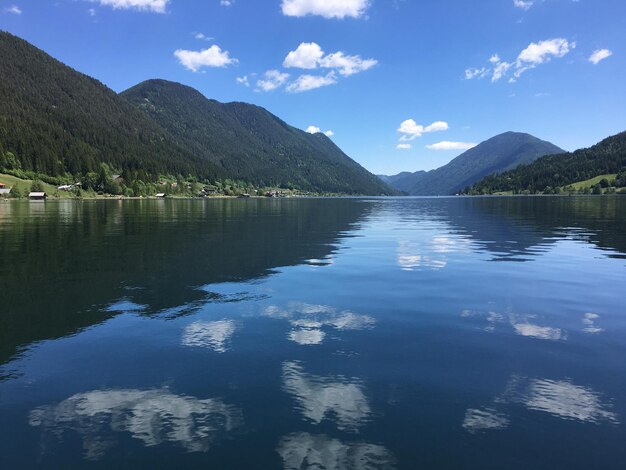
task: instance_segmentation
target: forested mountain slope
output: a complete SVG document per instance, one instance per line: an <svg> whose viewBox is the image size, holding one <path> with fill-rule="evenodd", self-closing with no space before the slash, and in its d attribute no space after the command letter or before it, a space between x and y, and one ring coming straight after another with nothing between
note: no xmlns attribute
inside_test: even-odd
<svg viewBox="0 0 626 470"><path fill-rule="evenodd" d="M581 181L587 180L600 175L617 174L626 170L626 131L614 136L608 137L592 147L578 150L572 153L563 153L544 157L528 165L521 166L514 170L486 178L468 188L465 192L473 194L488 194L496 192L511 192L518 193L526 191L533 193L566 186Z"/></svg>
<svg viewBox="0 0 626 470"><path fill-rule="evenodd" d="M163 175L186 178L190 177L205 181L240 180L260 186L282 186L320 192L337 192L353 194L391 194L393 190L346 155L323 134L311 135L290 126L264 109L244 103L223 104L205 97L189 87L160 80L145 81L120 96L98 81L72 69L22 39L5 32L0 32L0 172L24 173L28 177L46 176L69 179L83 179L87 174L102 171L102 164L122 174L128 187L136 180L155 182Z"/></svg>
<svg viewBox="0 0 626 470"><path fill-rule="evenodd" d="M263 186L286 184L306 189L351 193L379 194L392 192L388 187L342 152L329 138L322 134L310 134L289 125L264 109L247 103L223 103L208 99L192 88L176 83L160 80L148 80L124 92L122 96L142 110L170 133L178 145L198 156L224 168L228 173Z"/></svg>
<svg viewBox="0 0 626 470"><path fill-rule="evenodd" d="M226 176L226 172L218 166L202 159L176 145L164 129L117 94L96 80L70 68L23 40L7 33L0 31L0 148L15 154L22 169L53 176L66 174L79 175L98 170L101 163L106 163L120 170L141 170L144 178L155 178L159 173L184 174L193 173L200 177L213 179Z"/></svg>

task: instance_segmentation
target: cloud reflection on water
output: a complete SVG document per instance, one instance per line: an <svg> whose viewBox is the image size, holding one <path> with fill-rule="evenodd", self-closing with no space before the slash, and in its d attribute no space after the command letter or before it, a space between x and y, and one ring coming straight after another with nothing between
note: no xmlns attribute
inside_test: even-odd
<svg viewBox="0 0 626 470"><path fill-rule="evenodd" d="M591 334L602 333L604 330L596 325L596 321L599 317L599 315L594 313L586 313L584 316L582 321L584 325L583 332Z"/></svg>
<svg viewBox="0 0 626 470"><path fill-rule="evenodd" d="M324 305L309 304L301 302L289 302L284 308L275 305L267 306L262 314L270 318L288 320L292 327L287 338L301 345L317 345L322 343L326 336L323 328L332 328L339 331L352 330L360 330L374 327L375 320L367 315L357 314L350 311L339 311L335 308Z"/></svg>
<svg viewBox="0 0 626 470"><path fill-rule="evenodd" d="M216 398L200 400L194 397L173 394L167 390L149 390L120 389L116 390L97 390L75 395L56 405L39 407L32 411L29 416L29 424L54 435L61 441L65 431L75 431L82 437L85 459L95 460L105 455L107 451L116 445L116 433L126 432L146 446L153 446L169 442L180 446L189 452L207 452L213 440L221 435L242 425L243 421L241 410Z"/></svg>
<svg viewBox="0 0 626 470"><path fill-rule="evenodd" d="M552 327L540 326L529 323L511 323L514 329L517 334L522 336L531 337L538 339L559 341L558 340L567 339L567 334L562 331L561 329Z"/></svg>
<svg viewBox="0 0 626 470"><path fill-rule="evenodd" d="M567 380L534 379L524 380L514 377L511 382L507 391L502 399L509 402L521 404L531 410L545 412L560 418L589 423L609 422L618 425L618 419L616 414L608 409L610 405L601 401L601 395L590 388L573 384Z"/></svg>
<svg viewBox="0 0 626 470"><path fill-rule="evenodd" d="M504 429L509 425L509 421L507 418L493 410L489 409L479 410L481 409L467 409L462 427L471 433L477 433L478 431Z"/></svg>
<svg viewBox="0 0 626 470"><path fill-rule="evenodd" d="M333 417L336 421L337 427L341 430L354 431L366 422L372 413L361 384L357 379L350 379L340 376L319 376L306 373L300 363L295 361L288 361L283 363L283 389L292 396L298 404L297 408L304 416L315 424L319 424L326 418Z"/></svg>
<svg viewBox="0 0 626 470"><path fill-rule="evenodd" d="M429 241L421 241L404 239L398 241L396 253L396 262L402 271L428 270L438 271L445 268L448 264L448 255L455 253L469 253L472 249L471 242L465 238L456 235L448 234L434 235Z"/></svg>
<svg viewBox="0 0 626 470"><path fill-rule="evenodd" d="M234 321L230 320L210 321L196 321L187 326L184 330L182 340L182 345L189 347L203 347L211 349L216 352L223 353L227 351L229 342L236 329L236 325Z"/></svg>
<svg viewBox="0 0 626 470"><path fill-rule="evenodd" d="M612 406L610 402L604 401L602 396L591 388L574 384L568 380L556 380L541 378L529 378L513 375L509 380L503 394L495 397L488 407L480 409L468 408L463 423L463 428L472 433L483 431L505 429L509 424L512 418L506 413L512 405L521 405L528 410L545 413L560 419L584 423L595 424L607 423L617 425L619 421L617 414L611 410Z"/></svg>
<svg viewBox="0 0 626 470"><path fill-rule="evenodd" d="M565 341L568 337L567 331L555 327L543 326L531 323L531 319L535 318L535 315L522 315L511 313L506 314L506 315L491 311L487 312L478 312L470 310L464 310L460 313L462 318L482 317L486 320L487 324L483 329L487 332L495 332L497 325L509 325L513 328L513 332L518 335L537 339L555 341Z"/></svg>
<svg viewBox="0 0 626 470"><path fill-rule="evenodd" d="M325 435L315 435L307 433L295 433L282 438L277 449L283 460L285 470L298 470L303 468L332 470L381 469L388 469L395 468L395 460L393 456L385 447L378 445L358 442L352 443L345 443L337 439L331 438Z"/></svg>

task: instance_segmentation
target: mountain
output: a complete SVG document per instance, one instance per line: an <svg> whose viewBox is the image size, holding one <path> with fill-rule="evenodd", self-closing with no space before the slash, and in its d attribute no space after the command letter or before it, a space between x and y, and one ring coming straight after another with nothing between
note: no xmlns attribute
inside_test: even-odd
<svg viewBox="0 0 626 470"><path fill-rule="evenodd" d="M418 172L408 175L401 174L391 177L390 183L396 188L407 192L412 195L444 195L455 194L488 175L504 172L534 161L542 156L565 152L552 144L525 133L507 132L487 140L460 155L443 167L427 172Z"/></svg>
<svg viewBox="0 0 626 470"><path fill-rule="evenodd" d="M396 175L391 176L381 175L376 175L386 183L391 186L403 192L409 193L412 188L423 176L428 173L425 171L418 171L414 173L408 172L402 172Z"/></svg>
<svg viewBox="0 0 626 470"><path fill-rule="evenodd" d="M85 174L90 171L97 172L103 161L120 170L142 170L149 177L156 178L159 173L182 174L194 174L200 177L213 179L226 176L226 172L217 165L207 162L176 145L167 132L143 113L98 81L70 68L23 40L5 32L0 32L0 148L17 156L22 170L53 176Z"/></svg>
<svg viewBox="0 0 626 470"><path fill-rule="evenodd" d="M181 147L204 159L222 167L230 174L263 186L272 186L286 183L304 189L349 193L356 192L371 194L390 193L389 189L374 176L348 157L324 133L310 134L290 126L264 109L253 105L238 102L225 104L205 97L199 92L187 86L162 80L148 80L120 94L170 133Z"/></svg>
<svg viewBox="0 0 626 470"><path fill-rule="evenodd" d="M128 185L134 180L157 181L161 175L190 176L209 181L236 179L263 186L290 186L310 191L362 194L391 194L393 190L346 155L324 134L311 135L290 126L264 109L244 103L219 103L186 86L160 80L144 82L119 95L98 81L68 67L22 39L0 30L0 166L15 172L53 177L80 177L89 172L98 172L103 162L124 175ZM7 166L9 152L18 158Z"/></svg>
<svg viewBox="0 0 626 470"><path fill-rule="evenodd" d="M526 191L531 193L544 192L549 193L558 188L564 187L580 181L585 181L598 176L622 173L619 185L626 185L626 131L610 137L589 148L578 150L572 153L563 153L543 157L528 165L521 166L514 170L488 177L478 182L466 191L471 194L488 194L496 192L510 192L518 193Z"/></svg>

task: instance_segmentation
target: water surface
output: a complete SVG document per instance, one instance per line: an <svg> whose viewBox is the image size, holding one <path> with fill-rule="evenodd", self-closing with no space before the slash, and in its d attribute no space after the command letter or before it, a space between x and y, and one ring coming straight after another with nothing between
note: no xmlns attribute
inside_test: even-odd
<svg viewBox="0 0 626 470"><path fill-rule="evenodd" d="M626 452L626 197L544 197L540 198L445 198L168 201L0 202L0 464L1 468L74 467L298 469L303 468L622 468Z"/></svg>

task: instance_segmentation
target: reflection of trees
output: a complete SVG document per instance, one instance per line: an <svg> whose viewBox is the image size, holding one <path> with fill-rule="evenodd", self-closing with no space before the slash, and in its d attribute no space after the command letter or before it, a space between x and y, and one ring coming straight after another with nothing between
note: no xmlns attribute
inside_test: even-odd
<svg viewBox="0 0 626 470"><path fill-rule="evenodd" d="M600 248L619 252L626 256L626 198L614 197L595 198L591 197L491 197L487 198L459 198L443 201L432 201L459 234L470 238L482 249L493 254L495 260L520 259L532 258L545 251L546 246L554 243L560 239L571 238L594 244Z"/></svg>
<svg viewBox="0 0 626 470"><path fill-rule="evenodd" d="M208 399L202 400L192 397L173 394L166 390L129 390L99 390L75 395L56 405L37 408L30 413L29 422L31 426L38 427L45 433L50 433L59 437L67 431L74 431L81 436L86 459L97 459L105 455L107 450L115 446L121 432L126 432L146 446L154 446L168 442L182 447L189 452L207 452L211 443L221 435L243 425L241 410L226 404L219 399Z"/></svg>
<svg viewBox="0 0 626 470"><path fill-rule="evenodd" d="M337 470L341 469L350 470L362 469L367 470L395 468L395 460L390 452L383 446L359 442L347 443L322 435L314 435L307 433L296 433L287 436L282 439L277 450L281 456L286 470L295 470L305 468L310 468L332 470Z"/></svg>
<svg viewBox="0 0 626 470"><path fill-rule="evenodd" d="M400 228L431 228L441 231L447 227L452 228L455 244L462 240L471 240L474 247L492 254L494 260L527 260L539 255L559 239L569 238L595 244L599 248L618 252L626 258L626 197L457 197L453 198L434 198L391 201L377 206L379 217L388 219ZM424 253L418 253L413 249L402 253L404 264L426 266L433 264L428 257L438 254L434 240L431 246L424 246ZM442 263L446 258L440 255L436 260Z"/></svg>
<svg viewBox="0 0 626 470"><path fill-rule="evenodd" d="M2 314L0 318L0 362L5 362L19 346L40 339L62 336L105 319L112 314L94 307L122 298L139 305L146 305L145 315L205 300L211 294L192 288L218 282L247 280L271 274L275 267L300 264L312 259L325 259L331 254L338 239L366 215L368 205L348 200L254 200L97 201L48 203L44 204L13 203L0 205L0 257L3 261L0 289L2 293Z"/></svg>

